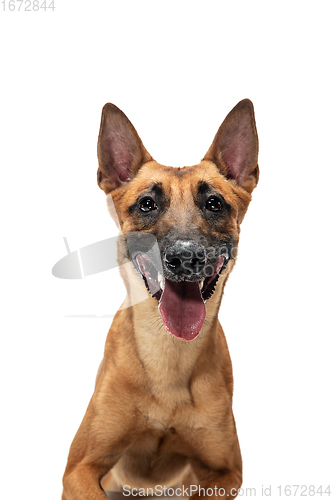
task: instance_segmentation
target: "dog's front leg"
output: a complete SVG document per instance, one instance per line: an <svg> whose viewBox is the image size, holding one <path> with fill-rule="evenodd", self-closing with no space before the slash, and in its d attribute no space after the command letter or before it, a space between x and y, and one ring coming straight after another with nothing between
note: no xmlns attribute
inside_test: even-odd
<svg viewBox="0 0 333 500"><path fill-rule="evenodd" d="M113 467L133 438L133 423L129 417L132 413L127 405L121 406L118 412L110 412L110 408L94 403L94 396L71 446L67 464L63 479L63 493L62 500L106 500L106 496L100 484L102 477Z"/></svg>
<svg viewBox="0 0 333 500"><path fill-rule="evenodd" d="M197 478L198 486L198 490L195 490L190 500L219 500L222 498L235 498L242 483L242 460L232 411L230 410L223 420L224 425L219 429L201 429L197 434L197 444L201 448L192 464L192 468Z"/></svg>
<svg viewBox="0 0 333 500"><path fill-rule="evenodd" d="M111 460L101 460L101 463L78 463L69 471L64 473L63 484L63 493L62 500L106 500L106 496L100 485L100 480L115 463Z"/></svg>

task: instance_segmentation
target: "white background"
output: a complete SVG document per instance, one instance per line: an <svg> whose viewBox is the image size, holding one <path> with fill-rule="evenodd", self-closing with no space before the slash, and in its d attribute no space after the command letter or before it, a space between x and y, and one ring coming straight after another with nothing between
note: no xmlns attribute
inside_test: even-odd
<svg viewBox="0 0 333 500"><path fill-rule="evenodd" d="M1 67L0 93L1 161L1 376L1 439L2 471L1 494L3 498L59 499L68 450L89 401L111 318L124 298L124 290L116 269L79 281L60 280L50 274L54 263L66 254L63 236L67 237L71 251L118 233L106 210L105 195L96 185L96 145L101 109L105 102L113 102L128 115L152 156L163 164L178 166L195 164L203 157L225 115L240 100L248 96L254 103L260 142L260 182L243 225L238 263L228 283L220 314L233 361L235 383L234 410L244 462L244 488L255 487L260 499L262 486L272 486L272 498L278 498L278 485L331 485L333 494L332 433L332 238L332 45L331 2L285 1L93 1L55 0L55 11L21 12L0 11ZM67 316L86 314L96 316L89 319Z"/></svg>

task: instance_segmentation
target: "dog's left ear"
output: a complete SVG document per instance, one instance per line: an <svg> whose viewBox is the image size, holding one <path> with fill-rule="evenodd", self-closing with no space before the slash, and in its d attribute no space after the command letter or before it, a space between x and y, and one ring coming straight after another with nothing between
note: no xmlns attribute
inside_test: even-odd
<svg viewBox="0 0 333 500"><path fill-rule="evenodd" d="M214 162L228 179L234 179L242 188L251 193L258 183L259 174L258 161L258 138L255 121L253 103L248 99L244 99L235 106L227 116L217 132L212 144L203 160L209 160Z"/></svg>
<svg viewBox="0 0 333 500"><path fill-rule="evenodd" d="M103 108L97 148L99 165L97 176L98 185L107 194L123 184L130 181L135 175L141 165L153 159L145 148L133 125L122 111L118 107L108 102Z"/></svg>

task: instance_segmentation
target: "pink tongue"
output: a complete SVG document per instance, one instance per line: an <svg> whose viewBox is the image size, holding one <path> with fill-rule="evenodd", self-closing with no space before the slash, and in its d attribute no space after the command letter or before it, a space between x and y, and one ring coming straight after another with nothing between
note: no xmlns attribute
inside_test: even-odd
<svg viewBox="0 0 333 500"><path fill-rule="evenodd" d="M206 309L200 291L198 282L175 282L165 279L165 284L163 293L159 302L159 310L165 327L170 333L184 340L192 340L199 334L206 316Z"/></svg>

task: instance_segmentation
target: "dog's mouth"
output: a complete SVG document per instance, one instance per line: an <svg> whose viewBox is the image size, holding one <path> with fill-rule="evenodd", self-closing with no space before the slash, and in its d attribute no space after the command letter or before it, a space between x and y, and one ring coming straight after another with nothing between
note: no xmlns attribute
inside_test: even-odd
<svg viewBox="0 0 333 500"><path fill-rule="evenodd" d="M159 303L159 309L165 328L173 335L185 341L193 340L199 333L205 320L206 314L206 308L205 303L213 294L220 275L222 270L225 266L225 257L221 255L217 259L211 274L205 278L197 281L175 281L165 278L157 269L150 258L144 253L138 253L135 258L138 269L147 288L150 293Z"/></svg>

